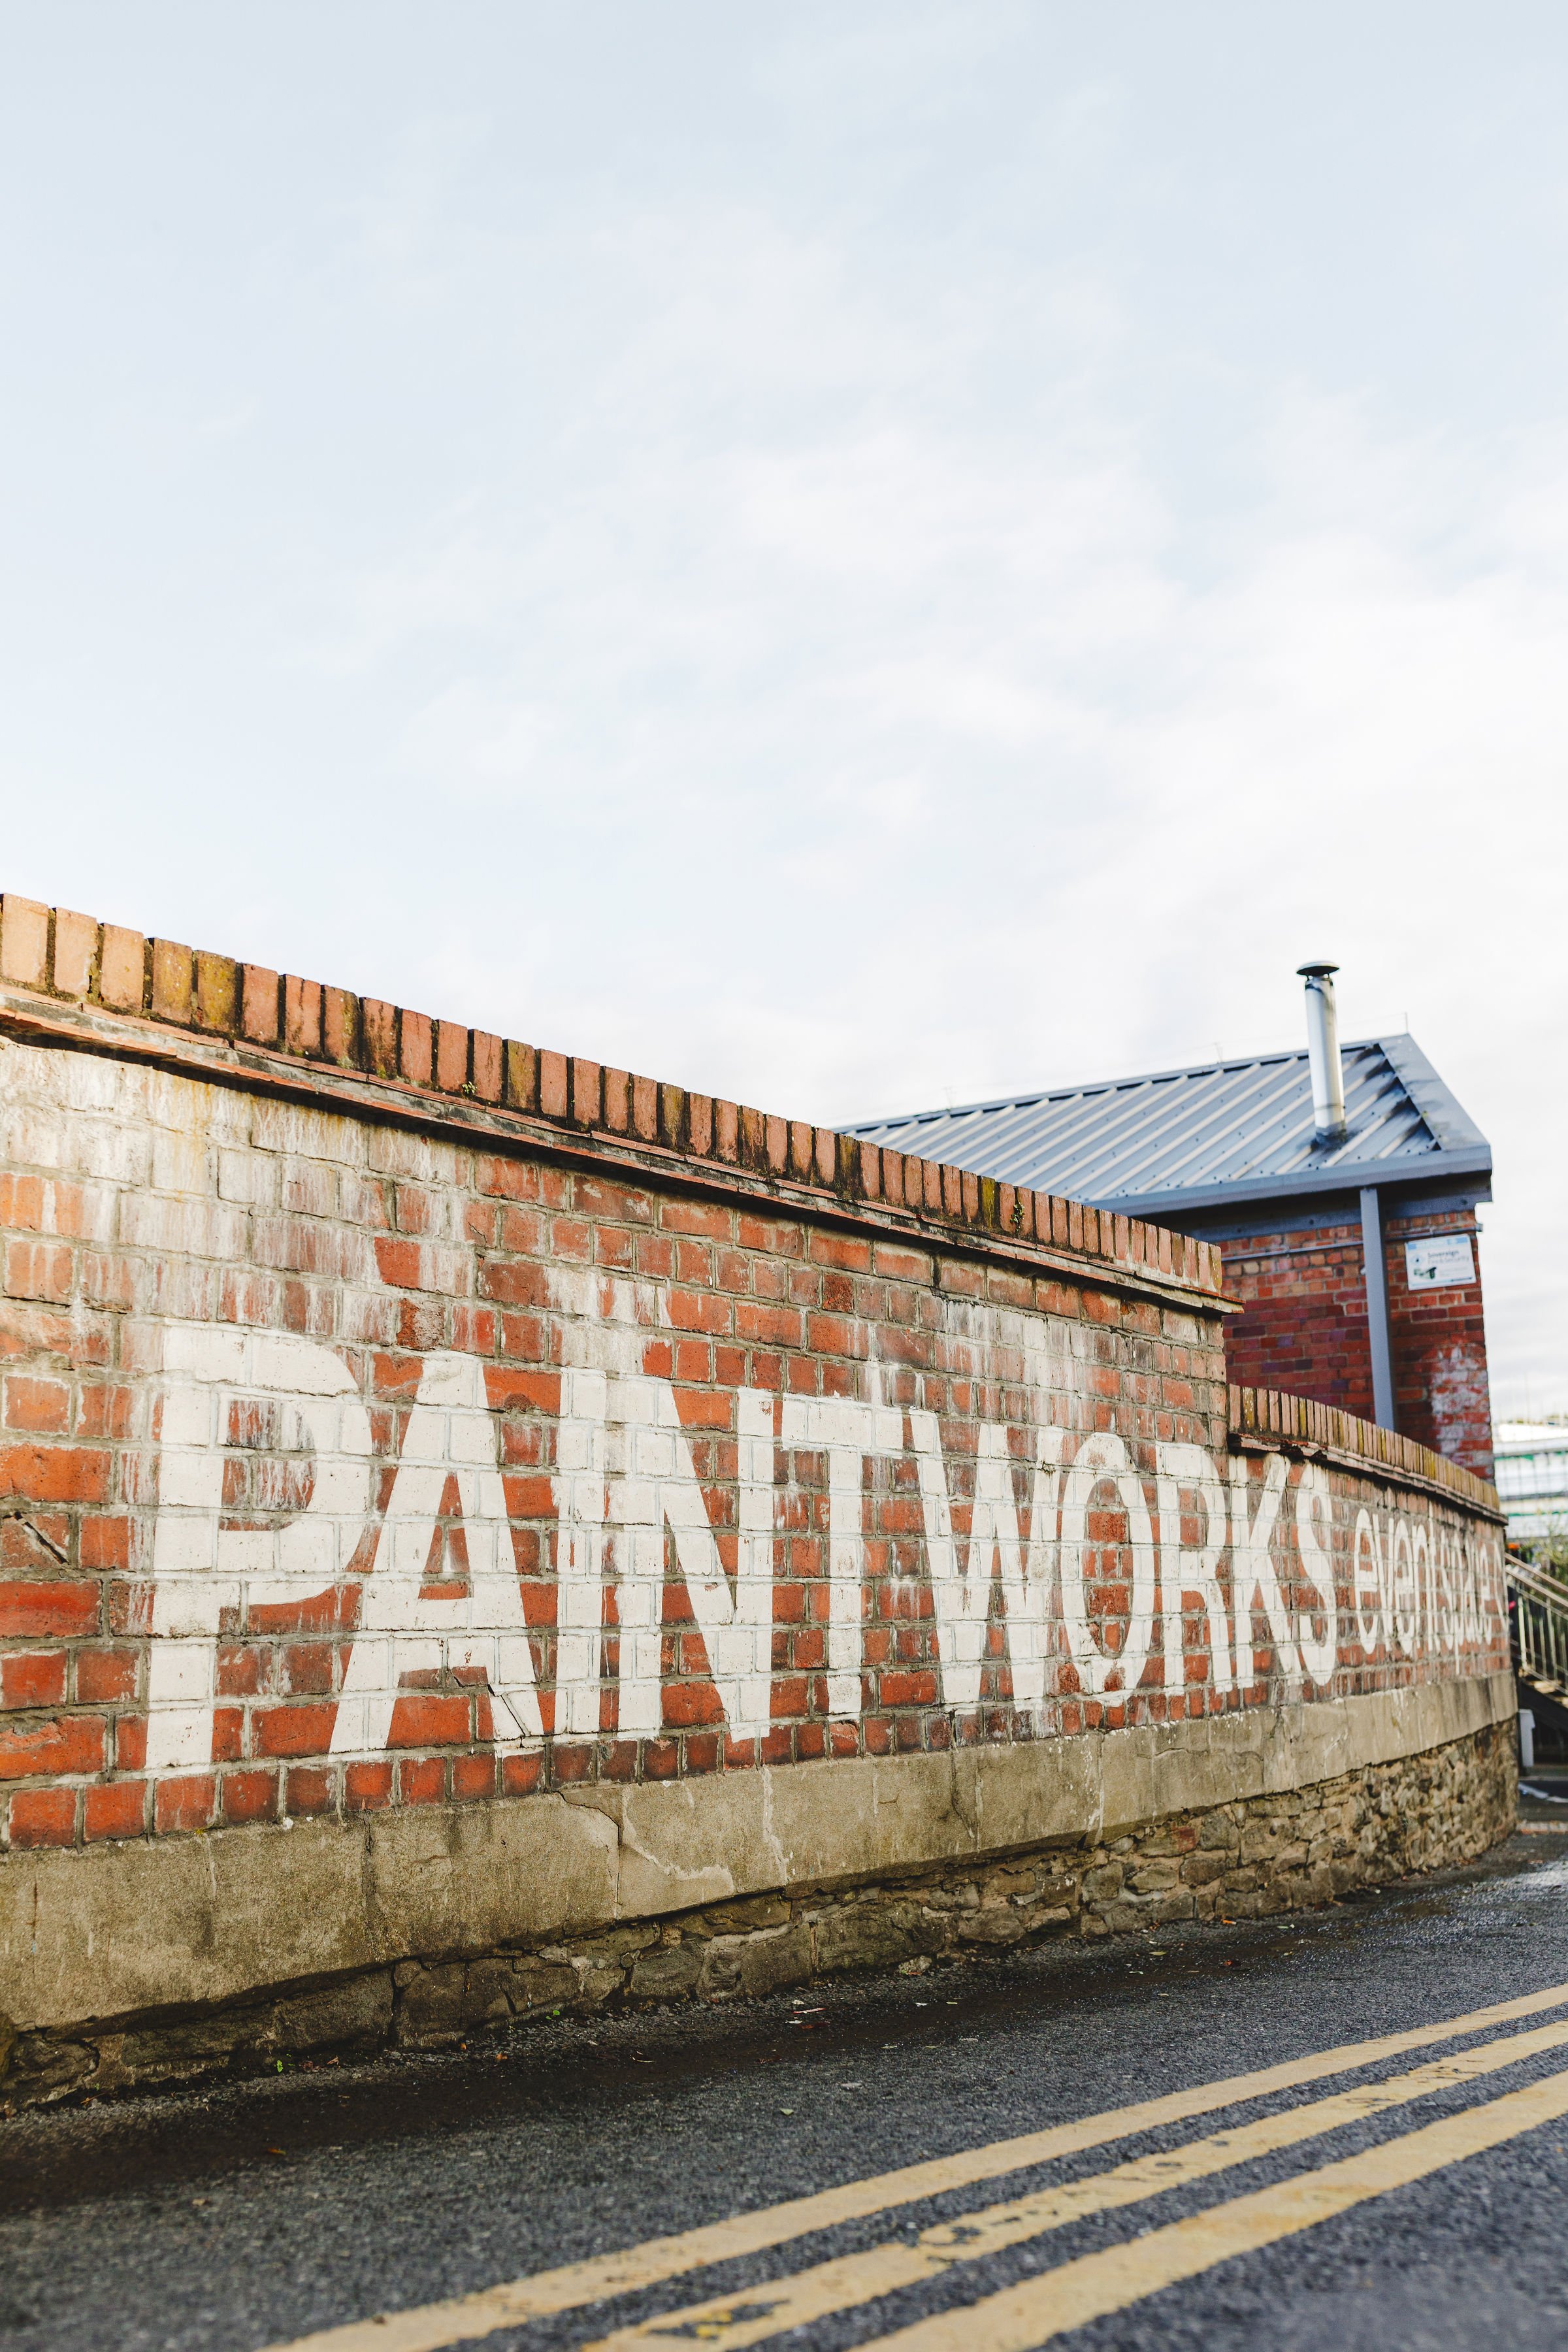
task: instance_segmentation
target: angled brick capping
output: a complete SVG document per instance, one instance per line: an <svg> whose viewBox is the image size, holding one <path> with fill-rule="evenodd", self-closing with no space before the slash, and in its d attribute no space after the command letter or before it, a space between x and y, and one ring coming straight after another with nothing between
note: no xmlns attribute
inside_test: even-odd
<svg viewBox="0 0 1568 2352"><path fill-rule="evenodd" d="M547 2004L740 1996L831 1970L1308 1901L1479 1851L1512 1818L1512 1709L1496 1493L1457 1465L1341 1412L1227 1383L1218 1253L1203 1244L621 1073L7 897L0 905L0 2101L109 2090L312 2049L438 2040Z"/></svg>

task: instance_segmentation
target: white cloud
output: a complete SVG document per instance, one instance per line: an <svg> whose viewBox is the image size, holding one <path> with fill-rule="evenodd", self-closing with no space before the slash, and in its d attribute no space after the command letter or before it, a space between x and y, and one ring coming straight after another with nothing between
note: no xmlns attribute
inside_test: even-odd
<svg viewBox="0 0 1568 2352"><path fill-rule="evenodd" d="M1509 44L1428 37L1418 89L1391 38L1344 89L1332 8L1308 44L1223 5L1100 22L1061 8L806 6L763 27L697 2L659 23L618 5L554 16L473 5L441 52L395 11L279 12L234 105L222 41L174 91L103 11L104 87L70 92L47 154L0 95L0 183L58 174L60 199L18 282L5 480L16 521L0 571L11 792L8 884L784 1109L838 1117L1294 1041L1302 955L1337 954L1348 1033L1410 1025L1498 1150L1485 1255L1496 1368L1568 1407L1568 1277L1553 1258L1566 969L1559 904L1568 711L1568 436L1549 286L1560 273L1561 165ZM1568 80L1568 38L1552 36L1531 89ZM202 203L175 168L199 130Z"/></svg>
<svg viewBox="0 0 1568 2352"><path fill-rule="evenodd" d="M1131 447L1089 473L931 427L866 437L857 414L796 457L692 451L666 472L618 474L588 520L580 569L519 582L514 624L526 688L466 737L440 733L450 696L424 713L409 756L501 799L513 756L519 821L552 823L535 796L584 793L625 837L583 899L534 913L526 990L536 1029L785 1108L841 1116L1032 1083L1293 1041L1301 1023L1294 966L1310 950L1339 955L1347 1029L1413 1027L1497 1146L1500 1181L1486 1250L1500 1361L1545 1370L1560 1358L1556 1294L1543 1294L1536 1235L1549 1224L1568 1125L1549 1079L1565 1009L1555 816L1568 730L1563 604L1536 529L1525 558L1488 513L1541 512L1513 475L1517 456L1385 442L1293 396L1268 437L1269 494L1205 581L1184 578L1152 467ZM702 710L647 694L649 676L689 661L701 672ZM600 635L574 601L600 604L605 581L633 626ZM505 954L468 983L507 997L516 986ZM1457 554L1445 509L1468 523Z"/></svg>

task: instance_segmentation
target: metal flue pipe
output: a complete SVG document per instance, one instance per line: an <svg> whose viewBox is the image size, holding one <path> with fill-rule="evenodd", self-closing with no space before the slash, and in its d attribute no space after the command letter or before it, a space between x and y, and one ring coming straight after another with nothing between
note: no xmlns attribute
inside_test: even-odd
<svg viewBox="0 0 1568 2352"><path fill-rule="evenodd" d="M1347 1128L1333 977L1339 966L1324 961L1314 961L1297 968L1305 981L1309 1049L1315 1128L1321 1139L1342 1137Z"/></svg>

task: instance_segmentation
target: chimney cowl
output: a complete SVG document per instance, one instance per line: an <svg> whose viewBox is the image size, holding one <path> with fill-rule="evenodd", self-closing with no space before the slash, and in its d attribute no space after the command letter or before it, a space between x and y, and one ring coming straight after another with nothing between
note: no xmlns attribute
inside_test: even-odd
<svg viewBox="0 0 1568 2352"><path fill-rule="evenodd" d="M1347 1127L1333 977L1339 967L1331 961L1318 960L1306 962L1297 969L1306 984L1308 1039L1315 1129L1320 1141L1343 1138Z"/></svg>

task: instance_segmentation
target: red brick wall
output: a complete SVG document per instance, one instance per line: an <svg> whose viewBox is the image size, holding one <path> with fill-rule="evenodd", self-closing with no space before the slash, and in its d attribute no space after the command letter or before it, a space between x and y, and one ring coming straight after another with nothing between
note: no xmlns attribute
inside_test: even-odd
<svg viewBox="0 0 1568 2352"><path fill-rule="evenodd" d="M1385 1223L1385 1253L1398 1423L1402 1432L1489 1480L1493 1473L1492 1433L1478 1222L1472 1211L1443 1213L1420 1212ZM1407 1281L1405 1241L1437 1232L1457 1232L1469 1236L1476 1279L1467 1286L1412 1290Z"/></svg>
<svg viewBox="0 0 1568 2352"><path fill-rule="evenodd" d="M1233 1381L1250 1386L1282 1389L1373 1420L1373 1388L1360 1220L1343 1225L1253 1236L1222 1243L1226 1293L1245 1304L1246 1313L1226 1329L1227 1358ZM1397 1421L1400 1431L1488 1479L1492 1475L1491 1426L1477 1221L1473 1212L1416 1212L1403 1219L1385 1219L1384 1245ZM1461 1232L1470 1236L1478 1278L1464 1288L1412 1291L1407 1282L1405 1242L1424 1234Z"/></svg>
<svg viewBox="0 0 1568 2352"><path fill-rule="evenodd" d="M1281 1454L1232 1454L1215 1254L1205 1245L613 1072L6 899L0 936L0 1784L10 1845L71 1844L393 1806L473 1802L592 1780L660 1779L1204 1716L1318 1690L1350 1693L1495 1669L1506 1656L1485 1495L1414 1449L1365 1474Z"/></svg>
<svg viewBox="0 0 1568 2352"><path fill-rule="evenodd" d="M831 1227L755 1202L703 1199L618 1174L447 1143L82 1057L0 1046L0 1072L25 1117L18 1166L0 1181L5 1297L0 1615L7 1726L0 1738L11 1844L68 1843L411 1803L468 1801L592 1779L663 1778L1122 1721L1126 1696L1082 1696L1068 1668L1020 1724L994 1634L976 1706L956 1717L940 1706L929 1591L919 1579L923 1504L907 1409L916 1404L940 1423L959 1538L964 1538L982 1426L1013 1420L1016 1450L1047 1409L1073 1435L1113 1425L1147 1445L1158 1432L1223 1450L1226 1404L1217 1318L1205 1295L1163 1300L1060 1274ZM341 1542L331 1579L297 1602L224 1603L206 1759L197 1769L147 1769L161 1505L167 1505L180 1348L258 1330L285 1335L340 1364L368 1412L373 1464L363 1545ZM733 1737L674 1549L657 1617L658 1723L626 1737L624 1559L607 1580L596 1726L557 1720L563 1492L584 1416L568 1384L604 1369L672 1399L725 1577L737 1575L742 1396L766 1399L788 1462L767 1450L780 1519L766 1647L770 1726L762 1737ZM338 1759L331 1746L367 1577L429 1365L450 1353L479 1362L542 1707L542 1739L497 1751L493 1705L471 1672L410 1667L376 1755ZM222 1529L231 1537L284 1528L308 1507L320 1469L276 1397L242 1366L217 1398ZM865 1620L853 1710L831 1705L830 1452L787 1414L874 1397L894 1426L855 1469ZM474 1505L451 1474L419 1538L422 1601L461 1589L474 1567ZM1099 1608L1127 1608L1115 1492L1095 1530ZM635 1475L630 1446L665 1442L658 1427L620 1433L609 1477ZM1131 1704L1139 1717L1168 1711L1157 1689ZM1026 1451L1014 1480L1028 1529Z"/></svg>
<svg viewBox="0 0 1568 2352"><path fill-rule="evenodd" d="M1242 1386L1286 1391L1372 1420L1373 1412L1360 1222L1314 1232L1264 1234L1221 1244L1226 1295L1243 1303L1247 1311L1226 1328L1226 1354L1232 1380Z"/></svg>

